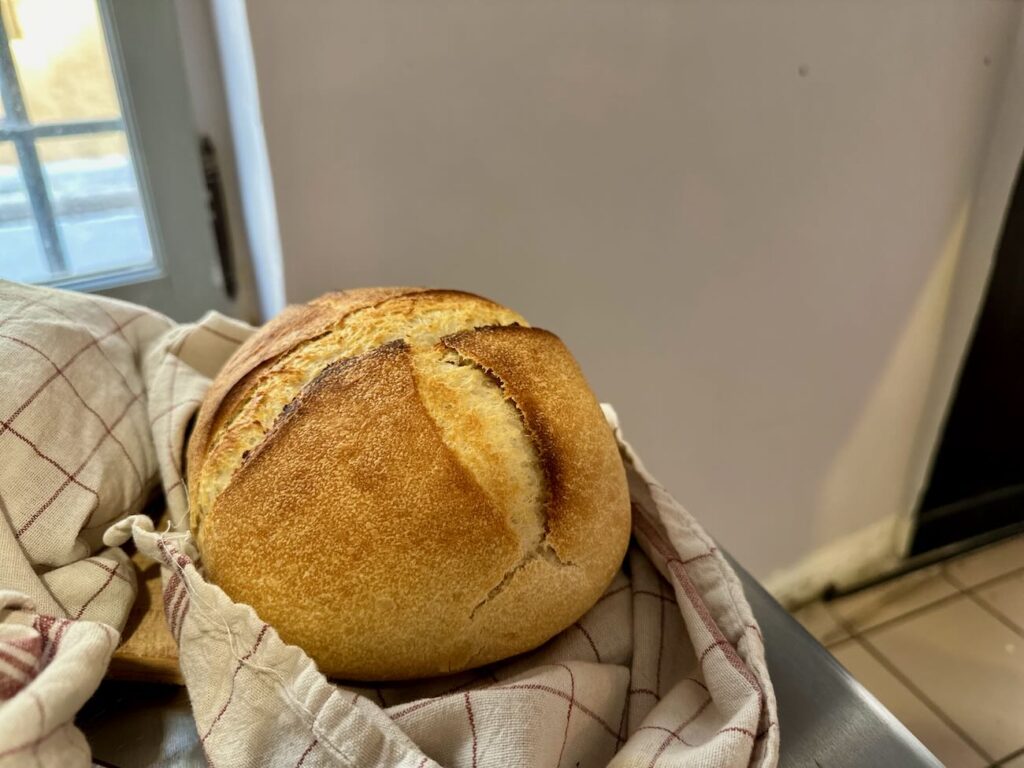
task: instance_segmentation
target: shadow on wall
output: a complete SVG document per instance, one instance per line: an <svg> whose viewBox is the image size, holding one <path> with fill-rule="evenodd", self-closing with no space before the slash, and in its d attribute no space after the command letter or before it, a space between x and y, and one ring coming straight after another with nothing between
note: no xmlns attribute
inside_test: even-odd
<svg viewBox="0 0 1024 768"><path fill-rule="evenodd" d="M933 374L964 236L969 206L965 203L955 218L949 238L920 293L873 390L870 394L849 438L837 454L823 482L818 504L820 515L815 528L816 539L822 543L836 540L855 531L850 522L860 519L860 528L883 519L906 520L916 500L917 491L923 479L908 476ZM893 542L893 553L901 548L903 542Z"/></svg>
<svg viewBox="0 0 1024 768"><path fill-rule="evenodd" d="M814 553L811 557L768 578L773 594L797 605L815 596L828 585L843 586L896 564L905 550L918 490L924 478L915 470L924 465L915 454L922 446L920 436L958 263L964 239L969 207L965 202L955 220L947 241L922 287L909 317L846 439L825 473L814 507L817 512L813 525Z"/></svg>

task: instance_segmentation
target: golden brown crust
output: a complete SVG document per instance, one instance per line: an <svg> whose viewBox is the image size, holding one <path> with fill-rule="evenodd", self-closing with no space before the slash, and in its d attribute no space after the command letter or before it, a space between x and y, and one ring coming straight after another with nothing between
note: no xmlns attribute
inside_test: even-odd
<svg viewBox="0 0 1024 768"><path fill-rule="evenodd" d="M198 414L188 447L187 466L196 469L200 467L214 429L226 418L251 387L270 361L302 342L318 335L350 313L395 296L405 295L426 290L421 288L365 288L341 292L328 293L307 304L289 306L243 343L225 364L208 391ZM200 473L189 471L189 493L195 495L194 484ZM231 395L231 408L222 408L222 402Z"/></svg>
<svg viewBox="0 0 1024 768"><path fill-rule="evenodd" d="M549 499L546 510L548 541L562 561L576 563L591 573L613 561L615 568L596 579L610 581L624 554L624 541L628 540L630 520L618 512L629 505L625 474L613 435L573 356L557 336L542 329L505 326L468 331L445 339L444 344L496 376L506 395L514 401L536 446L548 486Z"/></svg>
<svg viewBox="0 0 1024 768"><path fill-rule="evenodd" d="M222 457L208 464L228 480L209 499L204 518L192 521L208 575L235 600L250 604L289 641L302 646L328 674L353 679L398 679L440 674L492 661L534 648L579 618L601 594L620 565L629 537L629 504L624 471L610 430L573 357L554 334L518 325L473 328L473 318L499 315L506 324L519 317L471 294L415 289L381 289L330 295L269 325L231 360L212 388L189 448L189 482L193 500L201 471L211 449ZM380 305L359 321L390 323L388 313L450 313L465 329L426 346L422 332L415 348L400 338L353 357L339 349L337 362L312 372L284 410L244 455L231 441L231 420L252 398L273 395L274 370L288 371L297 349L362 308Z"/></svg>
<svg viewBox="0 0 1024 768"><path fill-rule="evenodd" d="M310 385L260 448L250 456L218 499L214 513L203 527L202 555L210 578L236 600L256 606L262 618L276 627L286 641L302 646L324 669L356 679L413 677L461 668L478 649L464 629L478 595L486 593L518 558L518 542L468 473L453 459L417 396L407 347L396 343L331 367Z"/></svg>
<svg viewBox="0 0 1024 768"><path fill-rule="evenodd" d="M399 289L391 290L376 289L346 295L333 293L313 303L336 308L338 315L334 322L312 324L317 333L283 334L295 344L264 361L235 384L209 421L200 419L195 442L197 449L189 471L190 521L193 528L200 529L202 519L247 453L258 447L282 409L325 367L341 358L359 355L397 338L407 338L419 348L432 346L440 337L470 327L499 323L526 322L518 315L486 299L459 291ZM281 348L273 345L258 360ZM278 329L272 327L269 334L279 339ZM206 443L200 455L198 447L205 438Z"/></svg>

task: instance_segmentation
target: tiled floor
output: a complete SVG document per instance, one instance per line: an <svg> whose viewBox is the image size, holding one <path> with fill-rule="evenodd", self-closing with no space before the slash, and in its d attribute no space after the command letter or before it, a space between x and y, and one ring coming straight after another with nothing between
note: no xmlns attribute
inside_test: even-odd
<svg viewBox="0 0 1024 768"><path fill-rule="evenodd" d="M828 648L843 665L891 711L947 766L1024 768L1024 536L1019 536L836 601L815 603L799 610L795 616Z"/></svg>

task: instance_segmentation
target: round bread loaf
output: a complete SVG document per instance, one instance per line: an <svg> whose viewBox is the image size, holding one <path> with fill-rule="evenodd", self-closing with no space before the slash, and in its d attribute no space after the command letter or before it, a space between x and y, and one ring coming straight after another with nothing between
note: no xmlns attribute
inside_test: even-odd
<svg viewBox="0 0 1024 768"><path fill-rule="evenodd" d="M531 327L517 313L476 295L453 291L387 287L328 294L308 304L287 309L244 344L220 372L202 404L187 451L190 520L208 577L236 601L249 604L289 642L302 647L329 676L362 680L404 679L450 673L533 649L573 623L596 602L621 564L631 529L626 478L614 438L574 359L556 335Z"/></svg>

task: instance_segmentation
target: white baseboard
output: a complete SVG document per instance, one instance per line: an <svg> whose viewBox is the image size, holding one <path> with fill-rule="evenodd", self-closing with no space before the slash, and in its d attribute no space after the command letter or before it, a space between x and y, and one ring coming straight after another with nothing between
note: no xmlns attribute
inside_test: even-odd
<svg viewBox="0 0 1024 768"><path fill-rule="evenodd" d="M794 608L818 598L829 586L841 588L880 574L896 566L901 560L906 537L905 533L906 523L899 516L888 517L817 549L793 565L773 572L764 582L766 589L787 608Z"/></svg>

